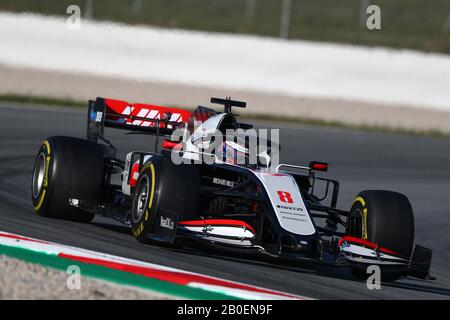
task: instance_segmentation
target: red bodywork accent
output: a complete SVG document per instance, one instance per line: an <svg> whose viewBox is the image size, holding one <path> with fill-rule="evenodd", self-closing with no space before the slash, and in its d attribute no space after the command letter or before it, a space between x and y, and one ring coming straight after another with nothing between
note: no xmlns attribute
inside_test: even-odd
<svg viewBox="0 0 450 320"><path fill-rule="evenodd" d="M130 186L135 187L137 184L138 178L135 178L135 173L138 173L139 169L139 162L137 162L133 164L130 174L129 182ZM162 148L167 149L171 149L178 150L182 149L182 144L175 142L164 140L162 144Z"/></svg>
<svg viewBox="0 0 450 320"><path fill-rule="evenodd" d="M214 225L219 226L217 225L226 226L233 226L244 227L252 232L256 234L256 231L248 224L244 222L239 220L223 219L207 219L203 220L200 220L182 221L178 223L179 225L194 226L203 226Z"/></svg>
<svg viewBox="0 0 450 320"><path fill-rule="evenodd" d="M328 169L328 163L320 162L311 162L311 164L310 166L312 170L319 171L327 171Z"/></svg>
<svg viewBox="0 0 450 320"><path fill-rule="evenodd" d="M398 253L383 247L381 247L375 243L362 239L354 237L348 236L344 236L339 240L338 245L339 247L345 241L351 243L357 244L371 249L375 249L377 248L380 252L393 255L397 255L398 257Z"/></svg>
<svg viewBox="0 0 450 320"><path fill-rule="evenodd" d="M129 182L130 180L130 186L135 187L137 183L137 179L135 177L134 179L134 174L138 172L139 170L139 163L135 163L132 167L132 169L130 175Z"/></svg>
<svg viewBox="0 0 450 320"><path fill-rule="evenodd" d="M125 119L125 124L150 127L155 126L155 122L149 121L145 121L145 119L161 120L164 115L168 113L172 114L169 121L182 123L187 121L192 113L187 110L154 105L137 103L133 104L124 101L109 99L105 99L106 109L107 114L106 117L107 120L117 121L121 119ZM160 127L164 127L165 123L160 123Z"/></svg>
<svg viewBox="0 0 450 320"><path fill-rule="evenodd" d="M328 165L320 164L314 164L312 169L317 170L321 170L326 171L328 169Z"/></svg>
<svg viewBox="0 0 450 320"><path fill-rule="evenodd" d="M181 150L182 148L182 144L180 144L180 143L167 140L164 140L162 144L162 148L167 149Z"/></svg>

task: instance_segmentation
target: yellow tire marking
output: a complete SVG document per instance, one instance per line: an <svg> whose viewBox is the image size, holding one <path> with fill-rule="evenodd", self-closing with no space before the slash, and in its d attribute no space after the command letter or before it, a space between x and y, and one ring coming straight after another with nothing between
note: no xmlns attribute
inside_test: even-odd
<svg viewBox="0 0 450 320"><path fill-rule="evenodd" d="M35 208L35 211L38 211L41 207L45 198L46 193L46 189L48 186L48 171L51 158L50 156L51 148L49 143L46 139L43 143L43 144L47 150L48 154L48 156L46 156L46 163L44 179L43 191L38 203L34 208Z"/></svg>
<svg viewBox="0 0 450 320"><path fill-rule="evenodd" d="M358 196L354 201L352 204L352 207L356 202L360 202L364 208L366 205L365 201L362 197Z"/></svg>
<svg viewBox="0 0 450 320"><path fill-rule="evenodd" d="M37 206L35 206L35 210L38 211L41 207L43 203L44 197L45 199L46 190L44 189L41 197Z"/></svg>
<svg viewBox="0 0 450 320"><path fill-rule="evenodd" d="M47 158L46 156L46 165L45 169L44 184L44 188L47 188L48 186L48 171L51 158L49 155Z"/></svg>
<svg viewBox="0 0 450 320"><path fill-rule="evenodd" d="M145 164L144 165L141 169L140 173L141 173L150 166L153 164L148 162Z"/></svg>
<svg viewBox="0 0 450 320"><path fill-rule="evenodd" d="M140 236L140 235L142 232L144 228L144 226L142 222L138 227L138 228L132 231L134 236L136 237Z"/></svg>
<svg viewBox="0 0 450 320"><path fill-rule="evenodd" d="M363 214L362 233L362 237L365 241L366 240L368 239L367 228L367 216L368 210L367 208L363 208Z"/></svg>
<svg viewBox="0 0 450 320"><path fill-rule="evenodd" d="M150 197L149 204L148 208L151 209L154 195L155 187L155 171L153 163L151 163L150 166L151 171L152 175L152 183Z"/></svg>
<svg viewBox="0 0 450 320"><path fill-rule="evenodd" d="M148 208L145 212L145 216L144 221L148 221L148 216L149 214L148 209L151 209L152 205L155 187L155 172L153 163L148 163L142 168L141 173L145 168L150 167L150 168L152 175L152 182L150 196ZM135 229L131 231L135 237L141 236L140 235L144 229L144 224L142 221L139 226Z"/></svg>
<svg viewBox="0 0 450 320"><path fill-rule="evenodd" d="M52 153L51 152L51 150L49 142L46 140L42 143L46 146L48 154Z"/></svg>
<svg viewBox="0 0 450 320"><path fill-rule="evenodd" d="M352 205L353 206L356 202L360 202L363 208L362 213L362 239L367 240L368 238L367 229L367 218L368 210L366 206L365 200L361 197L359 195L354 201Z"/></svg>

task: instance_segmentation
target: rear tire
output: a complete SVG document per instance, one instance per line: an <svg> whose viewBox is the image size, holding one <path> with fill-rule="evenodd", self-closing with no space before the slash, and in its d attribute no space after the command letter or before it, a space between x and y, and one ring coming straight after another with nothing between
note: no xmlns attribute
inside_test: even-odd
<svg viewBox="0 0 450 320"><path fill-rule="evenodd" d="M95 143L81 139L57 136L46 139L39 150L35 163L32 180L31 195L34 208L38 215L46 217L83 222L90 222L94 215L69 205L69 198L73 198L97 203L101 197L101 193L104 182L104 147Z"/></svg>
<svg viewBox="0 0 450 320"><path fill-rule="evenodd" d="M412 208L409 201L405 195L396 192L379 190L367 190L359 193L352 205L350 212L350 216L347 222L347 234L356 237L376 243L383 247L387 248L396 252L402 257L406 259L410 259L412 253L414 242L414 220ZM393 281L403 276L403 272L396 272L385 269L381 269L382 273L381 277L383 281ZM354 266L350 268L354 276L360 279L364 279L369 276L363 266Z"/></svg>

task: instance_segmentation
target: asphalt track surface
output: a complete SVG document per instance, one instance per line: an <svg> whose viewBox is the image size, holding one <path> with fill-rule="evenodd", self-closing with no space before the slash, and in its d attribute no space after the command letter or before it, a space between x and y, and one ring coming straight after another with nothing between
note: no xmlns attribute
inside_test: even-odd
<svg viewBox="0 0 450 320"><path fill-rule="evenodd" d="M306 164L311 160L327 161L331 164L328 176L341 181L339 207L348 208L357 192L366 189L387 189L402 192L408 196L414 209L416 242L433 249L432 273L438 280L428 281L409 278L382 285L380 290L368 290L366 283L353 280L346 268L312 268L307 266L285 267L244 260L222 255L164 248L139 244L127 228L107 219L94 219L93 224L83 224L39 217L34 213L30 198L30 183L34 160L40 144L46 137L54 135L85 137L86 113L78 110L31 107L0 103L0 230L141 260L255 285L320 299L450 299L450 139L362 132L349 130L276 123L257 123L263 127L280 128L282 162L301 164ZM133 150L150 150L154 147L147 136L125 135L119 131L107 129L107 135L123 153Z"/></svg>

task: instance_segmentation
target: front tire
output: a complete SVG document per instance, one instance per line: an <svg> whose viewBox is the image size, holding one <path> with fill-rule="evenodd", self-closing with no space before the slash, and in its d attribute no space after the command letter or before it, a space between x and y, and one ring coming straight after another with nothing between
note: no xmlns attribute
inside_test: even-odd
<svg viewBox="0 0 450 320"><path fill-rule="evenodd" d="M348 235L356 237L373 242L398 253L401 258L410 259L412 253L414 242L414 218L412 208L409 201L405 195L396 192L379 190L367 190L359 193L352 205L346 229ZM392 281L402 277L403 273L390 270L382 269L382 279L385 281ZM364 279L368 277L363 266L352 266L350 269L355 277Z"/></svg>
<svg viewBox="0 0 450 320"><path fill-rule="evenodd" d="M46 139L42 144L37 155L32 177L31 196L35 211L39 216L83 222L90 222L94 215L69 205L69 198L78 199L93 202L99 202L104 181L104 147L86 140L69 137L57 136Z"/></svg>

